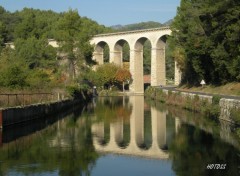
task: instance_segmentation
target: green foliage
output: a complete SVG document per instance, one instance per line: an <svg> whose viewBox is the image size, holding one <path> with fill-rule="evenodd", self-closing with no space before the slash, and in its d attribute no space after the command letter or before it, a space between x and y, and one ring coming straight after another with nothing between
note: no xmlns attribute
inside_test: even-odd
<svg viewBox="0 0 240 176"><path fill-rule="evenodd" d="M38 89L42 89L50 86L50 78L48 74L42 70L36 69L34 70L29 70L28 75L26 79L26 81L31 88Z"/></svg>
<svg viewBox="0 0 240 176"><path fill-rule="evenodd" d="M26 67L25 63L18 60L15 60L15 58L13 56L12 50L8 48L7 48L3 50L0 56L0 87L17 88L22 88L26 86L27 86L26 77L27 79L27 72L25 72Z"/></svg>
<svg viewBox="0 0 240 176"><path fill-rule="evenodd" d="M0 21L0 53L2 49L3 48L6 35L6 28L4 23Z"/></svg>
<svg viewBox="0 0 240 176"><path fill-rule="evenodd" d="M56 13L50 10L46 11L37 9L25 8L23 10L10 13L0 6L0 68L1 78L0 83L2 87L11 88L9 87L20 88L27 87L37 89L48 87L56 87L71 83L77 80L76 78L82 76L87 69L89 64L91 67L94 63L92 60L93 47L89 43L90 38L95 34L109 31L111 30L85 17L80 17L77 11L71 9L67 12L63 13ZM48 44L48 39L56 39L61 47L57 50ZM8 42L14 42L15 49L5 48L4 43ZM19 78L19 82L15 82L16 74ZM81 85L84 90L85 85Z"/></svg>
<svg viewBox="0 0 240 176"><path fill-rule="evenodd" d="M177 61L180 68L183 73L182 78L183 83L192 84L198 84L203 78L207 83L216 84L223 84L234 81L239 81L239 71L240 37L239 38L240 21L238 17L240 13L240 2L234 0L224 1L218 0L213 2L209 0L205 1L197 0L193 1L189 0L182 0L176 16L171 26L172 32L172 37L170 37L170 45L174 59Z"/></svg>
<svg viewBox="0 0 240 176"><path fill-rule="evenodd" d="M106 63L102 65L100 65L98 66L96 70L96 71L89 69L82 75L83 80L88 81L93 85L99 87L97 88L102 87L102 88L106 87L112 90L113 86L117 86L121 83L124 87L124 84L131 80L131 74L128 69L122 68L112 63ZM105 93L106 92L102 93L105 94Z"/></svg>
<svg viewBox="0 0 240 176"><path fill-rule="evenodd" d="M59 18L58 14L52 11L44 11L26 8L25 8L21 11L16 13L20 20L19 21L14 28L14 33L15 39L20 38L26 39L29 38L33 37L38 39L43 38L52 38L53 36L54 30L53 26L55 25Z"/></svg>
<svg viewBox="0 0 240 176"><path fill-rule="evenodd" d="M148 99L148 97L154 100L156 100L162 102L166 102L166 97L167 97L165 93L164 93L162 89L158 89L154 87L149 86L145 91L144 94Z"/></svg>
<svg viewBox="0 0 240 176"><path fill-rule="evenodd" d="M116 80L115 76L117 72L117 70L120 68L116 65L111 63L107 63L99 66L98 67L96 71L97 75L99 75L99 81L100 81L102 85L107 84L111 86L112 85L116 82Z"/></svg>
<svg viewBox="0 0 240 176"><path fill-rule="evenodd" d="M98 87L102 86L102 84L100 80L100 76L101 75L97 74L97 72L90 69L86 71L82 76L83 79L87 80L93 84L94 85Z"/></svg>
<svg viewBox="0 0 240 176"><path fill-rule="evenodd" d="M237 128L236 131L236 133L240 139L240 128Z"/></svg>
<svg viewBox="0 0 240 176"><path fill-rule="evenodd" d="M213 95L212 99L212 103L215 105L219 105L219 100L220 102L221 96L219 95Z"/></svg>
<svg viewBox="0 0 240 176"><path fill-rule="evenodd" d="M231 118L236 124L240 125L240 108L232 108L230 112Z"/></svg>
<svg viewBox="0 0 240 176"><path fill-rule="evenodd" d="M82 101L86 101L90 100L91 96L91 91L89 89L90 87L86 84L74 84L66 86L66 91L73 99L77 99Z"/></svg>
<svg viewBox="0 0 240 176"><path fill-rule="evenodd" d="M93 63L92 58L93 47L90 45L89 41L92 36L98 32L102 32L104 28L97 25L97 23L87 19L88 18L81 18L78 13L78 12L70 9L68 12L63 13L63 17L59 20L56 26L56 30L55 37L57 39L59 46L60 44L59 52L64 53L64 57L68 60L68 72L73 81L76 77L77 72L77 68L82 66L86 63L88 64L92 64Z"/></svg>
<svg viewBox="0 0 240 176"><path fill-rule="evenodd" d="M44 39L38 39L34 37L32 37L25 40L26 39L17 39L15 42L15 51L14 49L15 55L18 59L19 58L23 59L28 65L31 69L39 67L44 68L48 67L49 68L54 67L56 64L56 52L54 48L52 46L48 45L48 42Z"/></svg>
<svg viewBox="0 0 240 176"><path fill-rule="evenodd" d="M175 67L174 58L171 53L172 52L170 47L169 46L168 41L166 44L166 49L165 47L166 53L166 57L165 55L166 61L166 78L169 80L174 80L174 78L175 74L174 76Z"/></svg>
<svg viewBox="0 0 240 176"><path fill-rule="evenodd" d="M128 43L124 43L122 50L123 54L123 62L130 62L130 47Z"/></svg>
<svg viewBox="0 0 240 176"><path fill-rule="evenodd" d="M144 75L149 75L151 72L151 44L149 40L148 40L144 43L143 50L144 50L143 53L143 63L144 71Z"/></svg>
<svg viewBox="0 0 240 176"><path fill-rule="evenodd" d="M70 85L66 87L66 90L69 95L73 98L76 98L81 92L81 90L79 86L77 85Z"/></svg>
<svg viewBox="0 0 240 176"><path fill-rule="evenodd" d="M6 68L6 70L1 70L0 79L0 86L12 88L22 88L26 86L27 85L26 80L27 75L26 74L23 69L19 66L14 64Z"/></svg>

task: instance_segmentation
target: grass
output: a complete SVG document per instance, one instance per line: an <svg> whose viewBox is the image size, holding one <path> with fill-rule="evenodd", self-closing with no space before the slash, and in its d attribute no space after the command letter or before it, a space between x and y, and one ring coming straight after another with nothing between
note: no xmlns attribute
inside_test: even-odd
<svg viewBox="0 0 240 176"><path fill-rule="evenodd" d="M177 88L178 90L189 91L202 92L207 93L218 94L227 95L231 95L240 96L240 83L228 83L228 84L220 86L207 85L203 87L190 87L186 85L180 86L182 87Z"/></svg>

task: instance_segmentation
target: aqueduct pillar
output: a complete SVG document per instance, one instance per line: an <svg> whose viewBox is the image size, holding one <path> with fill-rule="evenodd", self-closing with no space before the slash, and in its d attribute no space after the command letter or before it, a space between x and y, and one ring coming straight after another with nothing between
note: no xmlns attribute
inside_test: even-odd
<svg viewBox="0 0 240 176"><path fill-rule="evenodd" d="M167 85L166 84L166 79L165 62L165 47L163 48L152 48L151 57L151 86Z"/></svg>
<svg viewBox="0 0 240 176"><path fill-rule="evenodd" d="M133 49L131 50L130 48L130 71L132 75L132 80L133 80L131 84L130 85L130 90L131 92L142 93L140 94L144 93L144 89L143 84L144 86L143 77L143 50L137 50Z"/></svg>

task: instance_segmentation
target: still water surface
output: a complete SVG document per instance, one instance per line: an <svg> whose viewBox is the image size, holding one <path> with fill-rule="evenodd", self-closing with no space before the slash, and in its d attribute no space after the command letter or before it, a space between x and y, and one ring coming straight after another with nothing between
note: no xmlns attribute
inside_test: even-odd
<svg viewBox="0 0 240 176"><path fill-rule="evenodd" d="M85 107L75 107L74 111L70 111L53 117L48 117L44 120L39 120L27 125L12 127L0 132L0 175L54 175L73 176L73 175L118 176L126 175L137 176L153 176L157 175L170 176L206 175L231 176L239 175L240 169L239 159L240 157L239 141L231 134L231 127L227 124L223 122L219 123L206 119L198 114L195 114L173 107L166 106L158 103L145 101L143 96L134 96L130 97L108 97L95 99ZM208 164L221 164L225 166L225 169L207 169Z"/></svg>

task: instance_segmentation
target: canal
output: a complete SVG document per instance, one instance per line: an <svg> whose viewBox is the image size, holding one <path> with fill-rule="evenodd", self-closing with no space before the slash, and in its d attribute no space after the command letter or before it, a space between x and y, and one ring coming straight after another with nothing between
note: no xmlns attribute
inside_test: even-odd
<svg viewBox="0 0 240 176"><path fill-rule="evenodd" d="M240 175L240 141L231 132L234 127L226 123L208 119L201 116L200 114L192 113L176 107L167 106L163 104L145 100L143 96L132 96L128 97L100 97L94 100L84 107L80 106L62 114L58 114L25 124L9 127L0 132L0 175L17 175L21 176L26 175L39 175L43 176L48 175L52 176L57 175L72 176L77 175L110 176L120 176L124 175L139 176L153 176L157 175L170 176L186 176L190 175L197 176L208 175L215 176L234 176Z"/></svg>

